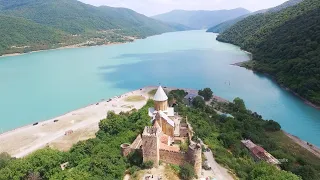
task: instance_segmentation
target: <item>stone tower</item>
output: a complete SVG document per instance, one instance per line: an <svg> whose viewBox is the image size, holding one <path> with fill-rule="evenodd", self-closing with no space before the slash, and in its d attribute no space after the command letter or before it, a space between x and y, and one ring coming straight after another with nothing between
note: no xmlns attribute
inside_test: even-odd
<svg viewBox="0 0 320 180"><path fill-rule="evenodd" d="M154 107L156 111L167 111L168 107L168 98L166 94L161 86L159 86L155 95L154 96L153 101L154 99Z"/></svg>
<svg viewBox="0 0 320 180"><path fill-rule="evenodd" d="M154 162L154 167L158 167L159 166L160 154L159 152L160 144L161 131L159 127L145 127L144 131L142 135L142 148L143 158L143 162L152 161Z"/></svg>
<svg viewBox="0 0 320 180"><path fill-rule="evenodd" d="M200 144L196 144L194 143L190 145L189 144L188 153L188 161L194 166L195 174L199 177L201 176L202 164L202 149Z"/></svg>

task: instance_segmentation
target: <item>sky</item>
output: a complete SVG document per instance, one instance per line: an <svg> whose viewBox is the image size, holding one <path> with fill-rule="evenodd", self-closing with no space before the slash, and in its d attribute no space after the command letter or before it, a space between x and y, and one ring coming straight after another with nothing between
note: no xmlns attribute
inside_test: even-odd
<svg viewBox="0 0 320 180"><path fill-rule="evenodd" d="M228 9L232 9L240 7L247 9L252 12L255 11L272 7L277 6L288 0L79 0L85 3L97 6L104 5L115 7L124 7L129 8L145 15L150 16L168 12L175 9L192 10L211 10Z"/></svg>

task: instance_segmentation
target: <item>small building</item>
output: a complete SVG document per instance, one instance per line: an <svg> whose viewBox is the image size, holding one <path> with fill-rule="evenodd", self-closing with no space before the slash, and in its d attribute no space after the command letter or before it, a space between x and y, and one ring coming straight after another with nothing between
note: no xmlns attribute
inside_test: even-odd
<svg viewBox="0 0 320 180"><path fill-rule="evenodd" d="M278 165L281 164L279 160L274 157L263 148L260 146L255 144L250 140L241 140L241 142L245 148L246 147L249 150L251 155L255 160L256 161L262 161L260 160L266 161L266 162L274 165Z"/></svg>

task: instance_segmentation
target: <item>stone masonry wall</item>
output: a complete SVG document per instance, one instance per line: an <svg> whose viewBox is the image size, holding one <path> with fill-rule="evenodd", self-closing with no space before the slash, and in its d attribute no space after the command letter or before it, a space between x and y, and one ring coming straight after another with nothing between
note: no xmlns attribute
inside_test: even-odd
<svg viewBox="0 0 320 180"><path fill-rule="evenodd" d="M140 149L140 147L142 144L142 139L140 133L135 140L133 142L130 147L133 149Z"/></svg>
<svg viewBox="0 0 320 180"><path fill-rule="evenodd" d="M143 136L142 145L143 158L143 162L149 161L153 161L155 167L158 167L159 163L159 142L160 144L158 137L154 136Z"/></svg>
<svg viewBox="0 0 320 180"><path fill-rule="evenodd" d="M181 152L173 152L165 150L161 150L160 148L159 152L160 150L160 160L166 163L168 163L178 165L183 165L186 161L186 154Z"/></svg>

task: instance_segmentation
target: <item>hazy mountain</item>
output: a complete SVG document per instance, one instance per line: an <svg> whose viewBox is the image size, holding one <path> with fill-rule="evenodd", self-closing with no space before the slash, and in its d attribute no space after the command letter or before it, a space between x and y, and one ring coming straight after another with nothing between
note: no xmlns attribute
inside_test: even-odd
<svg viewBox="0 0 320 180"><path fill-rule="evenodd" d="M233 19L246 14L250 13L251 12L247 10L242 8L238 8L236 9L227 10L205 11L204 10L196 11L176 10L166 13L154 16L152 18L160 20L164 22L166 22L179 23L192 28L197 29L201 29L210 27L225 21L228 20Z"/></svg>
<svg viewBox="0 0 320 180"><path fill-rule="evenodd" d="M238 22L242 20L251 15L253 15L261 13L270 13L279 11L288 7L293 6L303 1L304 0L290 0L280 5L273 8L261 10L248 14L241 16L237 18L226 21L219 24L208 29L207 32L209 32L220 33L229 28Z"/></svg>

